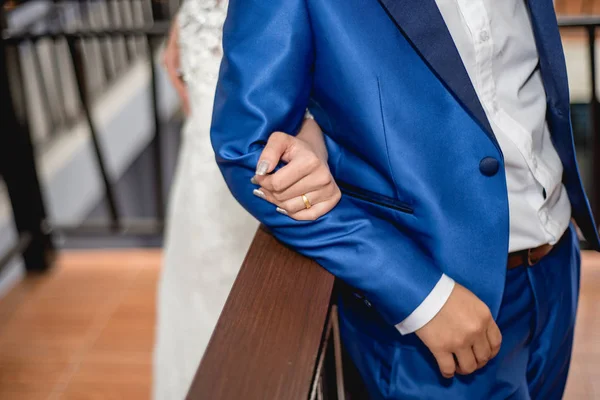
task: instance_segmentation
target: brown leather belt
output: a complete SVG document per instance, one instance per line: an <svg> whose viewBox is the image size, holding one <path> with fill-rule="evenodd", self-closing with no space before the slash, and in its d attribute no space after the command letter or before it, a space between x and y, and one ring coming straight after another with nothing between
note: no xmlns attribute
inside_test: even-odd
<svg viewBox="0 0 600 400"><path fill-rule="evenodd" d="M549 244L545 244L535 248L522 250L508 254L507 269L510 270L516 268L520 266L532 266L539 262L543 258L550 253L554 246Z"/></svg>

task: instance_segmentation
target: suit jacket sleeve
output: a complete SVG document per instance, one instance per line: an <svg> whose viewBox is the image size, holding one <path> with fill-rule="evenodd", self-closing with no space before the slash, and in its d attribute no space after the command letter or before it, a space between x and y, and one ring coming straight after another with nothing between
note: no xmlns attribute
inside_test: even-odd
<svg viewBox="0 0 600 400"><path fill-rule="evenodd" d="M211 139L221 171L232 193L247 210L270 229L277 238L300 253L316 260L319 264L350 285L362 291L372 304L390 324L397 324L411 314L423 301L441 278L442 272L405 232L400 231L388 221L377 218L343 196L340 202L331 212L315 221L296 221L276 212L273 205L254 196L252 192L256 186L250 183L262 148L273 131L296 132L302 122L311 89L311 71L314 55L311 25L305 0L231 0L223 36L224 54L216 94L211 131Z"/></svg>

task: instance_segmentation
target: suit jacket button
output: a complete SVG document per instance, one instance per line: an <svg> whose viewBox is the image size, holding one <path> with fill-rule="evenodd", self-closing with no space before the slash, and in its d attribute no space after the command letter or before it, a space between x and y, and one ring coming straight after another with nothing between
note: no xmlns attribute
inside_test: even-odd
<svg viewBox="0 0 600 400"><path fill-rule="evenodd" d="M495 175L498 171L499 169L499 165L500 165L498 160L492 157L485 157L480 161L479 168L482 174L486 176L491 176Z"/></svg>

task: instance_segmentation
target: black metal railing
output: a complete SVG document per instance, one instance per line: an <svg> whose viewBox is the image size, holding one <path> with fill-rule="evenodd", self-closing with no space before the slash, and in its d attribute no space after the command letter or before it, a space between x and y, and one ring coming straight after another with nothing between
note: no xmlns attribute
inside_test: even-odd
<svg viewBox="0 0 600 400"><path fill-rule="evenodd" d="M80 120L83 111L78 100L75 65L70 59L68 44L60 32L87 31L136 30L151 25L156 21L166 21L172 16L169 10L179 1L124 0L58 1L29 2L44 5L39 13L29 6L31 13L40 14L33 20L26 23L16 23L18 14L27 14L27 7L13 9L5 15L6 25L3 34L23 38L13 50L17 53L12 57L13 75L18 81L12 85L17 86L23 100L19 105L26 108L19 114L29 122L36 149L41 150L60 133L67 131ZM103 93L141 57L147 57L147 47L142 37L134 36L111 35L102 37L90 37L80 45L81 61L77 66L84 69L86 95L92 101ZM36 35L35 40L27 39L27 33Z"/></svg>
<svg viewBox="0 0 600 400"><path fill-rule="evenodd" d="M128 0L98 1L55 1L51 10L43 14L42 18L23 29L7 28L7 14L0 15L2 31L0 69L0 94L3 98L1 113L3 128L0 137L0 172L6 185L18 233L17 242L0 261L1 268L16 255L23 254L27 271L45 270L50 266L54 251L53 234L58 233L68 235L120 234L147 235L161 235L164 224L163 171L160 145L162 124L158 109L158 97L156 54L163 37L168 33L174 1L136 1ZM151 99L149 106L153 114L153 139L156 216L149 220L124 220L113 189L113 183L106 166L106 156L91 109L96 98L132 65L142 61L148 62L150 70ZM58 130L82 121L87 125L109 212L109 221L71 226L51 223L47 216L43 195L36 168L36 156L49 140L54 138ZM46 113L45 123L49 129L46 135L34 134L31 121L35 118L31 109L31 96L37 97ZM147 2L149 15L126 21L118 15L133 15L134 4L140 5ZM75 110L67 104L65 93L65 78L73 82ZM93 21L101 7L112 9L106 24L98 26ZM32 71L38 81L35 90L26 88L28 81L25 74ZM24 49L29 52L23 56Z"/></svg>

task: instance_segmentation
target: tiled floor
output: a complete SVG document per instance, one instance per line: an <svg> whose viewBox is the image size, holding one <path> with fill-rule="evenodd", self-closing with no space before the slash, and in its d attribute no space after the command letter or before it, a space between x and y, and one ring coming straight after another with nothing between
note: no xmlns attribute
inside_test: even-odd
<svg viewBox="0 0 600 400"><path fill-rule="evenodd" d="M583 253L583 271L582 276L580 306L578 311L574 353L572 367L569 380L566 399L575 400L600 399L600 267L600 253Z"/></svg>
<svg viewBox="0 0 600 400"><path fill-rule="evenodd" d="M155 293L160 263L160 252L152 250L104 252L63 252L55 268L50 274L24 282L0 302L0 399L32 399L125 400L148 399L150 395L151 373L151 357L155 316Z"/></svg>
<svg viewBox="0 0 600 400"><path fill-rule="evenodd" d="M151 381L151 356L155 315L155 290L160 264L160 252L152 250L132 250L128 251L108 251L63 252L56 267L50 274L22 283L0 302L0 400L140 400L149 398ZM573 366L566 399L571 400L600 399L600 275L600 255L585 254L581 301Z"/></svg>

